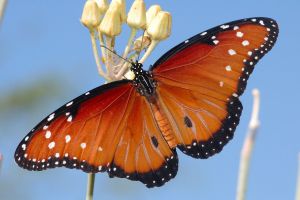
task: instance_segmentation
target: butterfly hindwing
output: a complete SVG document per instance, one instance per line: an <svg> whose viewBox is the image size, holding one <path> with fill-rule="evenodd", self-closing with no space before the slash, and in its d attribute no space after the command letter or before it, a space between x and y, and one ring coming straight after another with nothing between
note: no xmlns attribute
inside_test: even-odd
<svg viewBox="0 0 300 200"><path fill-rule="evenodd" d="M68 168L75 168L94 173L107 171L111 178L115 176L141 181L149 187L162 185L176 175L178 162L176 151L169 148L156 124L152 112L146 99L138 93L130 81L120 81L101 86L82 95L63 106L43 120L22 140L17 149L15 155L15 159L19 166L29 170L36 170L38 171L56 167L64 166Z"/></svg>
<svg viewBox="0 0 300 200"><path fill-rule="evenodd" d="M197 158L206 158L222 150L223 146L233 137L233 133L239 122L242 106L238 98L243 92L246 86L247 81L254 68L254 65L271 49L276 41L278 33L278 27L274 20L267 18L250 18L224 24L199 34L185 41L172 49L164 55L155 63L151 69L154 78L157 83L157 93L162 105L166 111L172 114L167 115L171 123L178 142L178 146L184 153Z"/></svg>

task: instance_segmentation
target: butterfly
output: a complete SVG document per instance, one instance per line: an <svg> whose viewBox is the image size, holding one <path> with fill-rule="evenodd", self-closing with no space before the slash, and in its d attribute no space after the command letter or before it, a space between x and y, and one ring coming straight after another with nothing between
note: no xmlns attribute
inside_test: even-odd
<svg viewBox="0 0 300 200"><path fill-rule="evenodd" d="M89 91L67 103L45 118L27 134L18 146L15 152L15 160L20 167L30 170L38 171L58 167L76 168L88 173L107 172L112 177L119 177L143 182L147 187L161 186L176 176L178 168L177 148L185 154L192 157L204 159L219 153L228 142L233 138L234 132L239 122L243 106L239 100L246 87L246 83L256 64L273 46L278 36L278 25L274 19L256 17L226 23L198 34L184 41L167 52L151 66L149 71L145 71L141 63L133 62L131 68L135 75L133 80L122 80L106 84Z"/></svg>

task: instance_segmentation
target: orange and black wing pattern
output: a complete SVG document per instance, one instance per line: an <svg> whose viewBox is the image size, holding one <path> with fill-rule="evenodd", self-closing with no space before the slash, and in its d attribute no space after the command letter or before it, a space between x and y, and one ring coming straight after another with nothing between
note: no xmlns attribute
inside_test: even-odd
<svg viewBox="0 0 300 200"><path fill-rule="evenodd" d="M107 171L110 177L120 177L143 182L147 187L160 186L175 176L177 172L178 162L176 151L170 148L164 139L156 123L149 104L146 99L137 92L131 81L124 80L101 86L90 91L69 102L51 114L39 123L21 142L17 148L15 154L15 159L18 165L26 169L38 171L63 166L69 168L75 168L94 173Z"/></svg>
<svg viewBox="0 0 300 200"><path fill-rule="evenodd" d="M201 33L185 41L172 49L160 58L153 66L150 70L157 84L156 90L160 104L166 114L171 125L179 148L186 154L196 158L207 158L221 151L224 145L231 139L238 124L242 110L242 106L239 100L239 96L244 92L248 79L258 61L271 49L276 41L278 34L278 28L277 24L273 19L265 18L250 18L224 24Z"/></svg>
<svg viewBox="0 0 300 200"><path fill-rule="evenodd" d="M148 187L160 186L177 175L178 162L176 146L186 154L196 158L207 158L221 151L224 145L231 139L240 119L242 108L239 97L245 89L247 81L254 68L255 64L273 47L278 35L278 27L274 20L267 18L251 18L224 24L199 34L185 41L172 49L160 58L149 71L140 77L142 81L137 84L136 80L123 80L103 85L88 92L67 103L44 119L26 135L17 148L15 154L15 159L19 166L29 170L41 171L50 168L61 167L74 168L93 173L106 171L110 177L118 177L140 181ZM148 96L144 94L144 88L149 89Z"/></svg>

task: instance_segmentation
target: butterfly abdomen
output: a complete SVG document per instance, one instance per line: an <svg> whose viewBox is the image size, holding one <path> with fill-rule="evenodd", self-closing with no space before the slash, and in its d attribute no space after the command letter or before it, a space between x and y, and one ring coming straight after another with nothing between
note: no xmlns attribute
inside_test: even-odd
<svg viewBox="0 0 300 200"><path fill-rule="evenodd" d="M168 120L166 116L163 112L158 106L157 103L153 103L152 106L153 111L154 115L155 118L160 130L162 133L163 137L164 137L168 144L171 148L175 148L177 146L177 142L173 131Z"/></svg>

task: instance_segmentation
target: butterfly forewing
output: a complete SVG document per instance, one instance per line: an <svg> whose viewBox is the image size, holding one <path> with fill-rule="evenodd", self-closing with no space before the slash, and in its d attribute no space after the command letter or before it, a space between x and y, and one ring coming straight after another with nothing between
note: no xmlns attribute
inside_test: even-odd
<svg viewBox="0 0 300 200"><path fill-rule="evenodd" d="M34 129L25 137L18 147L15 154L15 158L18 164L22 167L31 170L42 170L62 166L80 169L86 172L92 172L107 171L111 177L116 176L140 181L150 187L163 185L167 181L175 176L177 172L177 156L175 150L170 149L162 136L153 116L149 105L146 99L138 93L131 82L127 81L121 81L111 84L102 86L86 93L70 102L47 117Z"/></svg>
<svg viewBox="0 0 300 200"><path fill-rule="evenodd" d="M202 158L206 158L222 150L223 146L232 138L235 129L239 122L239 118L242 110L242 106L238 98L244 91L248 77L252 73L254 66L262 56L270 50L274 44L277 38L278 32L277 24L274 20L266 18L250 18L229 23L219 26L199 34L185 41L169 51L157 61L151 69L154 77L157 83L157 91L161 104L167 112L172 114L167 115L173 127L178 143L180 149L185 153L194 157Z"/></svg>

